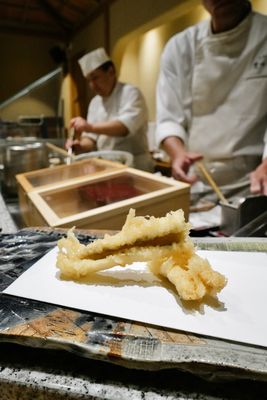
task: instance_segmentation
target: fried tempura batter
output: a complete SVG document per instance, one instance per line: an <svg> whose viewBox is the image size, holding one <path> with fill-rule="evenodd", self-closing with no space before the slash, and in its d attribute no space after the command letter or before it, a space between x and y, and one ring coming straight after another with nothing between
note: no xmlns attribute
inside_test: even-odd
<svg viewBox="0 0 267 400"><path fill-rule="evenodd" d="M213 271L207 260L203 259L196 255L194 246L189 236L190 225L185 222L182 209L168 214L163 218L135 216L135 210L131 209L122 230L114 235L105 235L103 239L99 239L88 245L80 244L71 229L68 233L67 238L60 239L58 243L59 251L57 259L57 266L60 270L62 277L70 279L78 279L96 272L118 266L125 266L137 261L145 261L153 273L167 277L175 286L181 298L185 300L200 300L207 294L214 295L226 285L226 278L218 272Z"/></svg>

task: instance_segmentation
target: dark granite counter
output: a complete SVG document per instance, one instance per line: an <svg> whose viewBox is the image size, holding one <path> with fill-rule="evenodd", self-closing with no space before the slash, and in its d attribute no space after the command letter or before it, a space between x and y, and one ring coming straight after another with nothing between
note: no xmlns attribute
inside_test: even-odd
<svg viewBox="0 0 267 400"><path fill-rule="evenodd" d="M1 232L6 233L12 233L17 231L17 227L11 216L9 211L6 205L3 197L1 193L0 194L0 226Z"/></svg>
<svg viewBox="0 0 267 400"><path fill-rule="evenodd" d="M136 357L139 361L141 356L152 355L157 342L163 360L168 347L168 331L164 336L163 345L159 347L161 336L156 341L151 333L142 339L144 333L140 327L139 336L123 336L123 323L119 321L113 326L109 320L102 326L104 319L92 316L85 321L85 316L73 314L73 310L58 312L51 304L32 308L32 304L24 299L7 300L7 296L0 294L0 400L70 400L74 399L141 400L234 400L267 399L267 382L266 373L262 372L258 365L253 366L260 371L254 375L245 368L237 368L240 349L231 344L227 347L215 346L213 354L215 358L222 352L225 362L230 358L233 366L227 367L222 363L215 368L205 362L204 356L196 362L185 360L174 367L173 359L169 365L162 363L163 369L158 366L153 370L146 364L131 363ZM25 262L39 254L38 239L43 247L43 251L54 243L58 238L55 232L26 231L24 242L31 244L26 246L25 251L21 252L23 238L17 229L2 198L0 196L2 233L3 239L7 244L0 248L2 255L2 263L0 268L4 273L8 261L4 261L5 257L10 256L9 263L17 261L20 265L23 256ZM245 348L240 359L249 366L253 359L266 366L262 357L266 357L263 352L258 359L256 353L261 351L255 347L255 354L251 352L251 348ZM79 339L79 328L91 323L89 342L74 343L75 334ZM251 251L266 249L266 238L261 242L258 238L256 242L250 240L246 247L251 246ZM129 351L128 364L120 365L120 351ZM196 349L199 342L189 335L187 349ZM232 242L228 240L226 246L240 246L238 239ZM6 278L14 279L15 268L11 268ZM64 345L64 334L72 338L68 346ZM14 261L14 252L17 246L18 256ZM91 356L86 350L88 345L92 348ZM127 344L129 339L128 347L123 348L123 342ZM11 249L4 254L3 248ZM211 244L218 247L217 240ZM204 245L211 246L206 239ZM96 337L98 330L102 335Z"/></svg>
<svg viewBox="0 0 267 400"><path fill-rule="evenodd" d="M63 351L35 349L14 345L1 343L0 348L0 400L65 400L74 399L143 400L187 400L191 399L198 400L236 400L267 399L267 383L248 380L233 381L209 382L193 375L176 370L147 371L130 369L96 360L88 359Z"/></svg>

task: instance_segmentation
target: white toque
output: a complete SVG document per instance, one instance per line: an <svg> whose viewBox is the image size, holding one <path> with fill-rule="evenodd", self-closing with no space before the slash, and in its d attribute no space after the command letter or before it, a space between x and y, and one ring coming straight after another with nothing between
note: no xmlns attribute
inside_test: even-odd
<svg viewBox="0 0 267 400"><path fill-rule="evenodd" d="M104 48L99 48L95 50L88 53L78 60L79 63L83 74L86 77L94 70L98 68L102 65L108 61L111 61L111 59L107 54Z"/></svg>

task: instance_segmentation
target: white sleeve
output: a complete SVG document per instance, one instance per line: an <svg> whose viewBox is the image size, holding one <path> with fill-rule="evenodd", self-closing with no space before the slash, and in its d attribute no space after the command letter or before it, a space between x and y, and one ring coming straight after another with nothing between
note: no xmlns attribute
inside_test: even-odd
<svg viewBox="0 0 267 400"><path fill-rule="evenodd" d="M94 120L93 116L95 115L94 108L94 101L95 103L94 97L89 104L87 114L87 118L86 118L88 122L93 122ZM81 136L84 137L88 137L97 142L98 135L94 133L90 132L83 132Z"/></svg>
<svg viewBox="0 0 267 400"><path fill-rule="evenodd" d="M139 130L143 126L147 123L148 114L146 104L144 98L142 94L138 88L134 86L126 84L123 89L123 95L120 102L120 106L116 118L118 120L122 123L128 128L129 134L133 134Z"/></svg>
<svg viewBox="0 0 267 400"><path fill-rule="evenodd" d="M176 136L180 138L186 143L187 141L187 128L189 123L189 119L191 115L191 105L192 97L190 88L192 76L191 59L192 61L191 47L188 43L188 39L183 35L177 35L167 43L163 52L161 59L160 72L157 87L157 119L156 140L158 147L164 139L169 136Z"/></svg>

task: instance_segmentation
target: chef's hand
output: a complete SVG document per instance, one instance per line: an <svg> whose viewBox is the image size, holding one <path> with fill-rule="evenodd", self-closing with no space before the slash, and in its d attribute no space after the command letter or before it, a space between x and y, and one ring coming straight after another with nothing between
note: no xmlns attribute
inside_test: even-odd
<svg viewBox="0 0 267 400"><path fill-rule="evenodd" d="M253 193L258 194L262 194L267 196L267 158L265 158L262 162L250 175L250 191Z"/></svg>
<svg viewBox="0 0 267 400"><path fill-rule="evenodd" d="M67 139L67 141L65 143L65 147L68 151L71 147L74 151L76 149L74 148L79 148L80 146L80 140L78 139Z"/></svg>
<svg viewBox="0 0 267 400"><path fill-rule="evenodd" d="M91 151L95 149L95 143L91 138L85 137L80 138L82 139L77 139L71 140L73 139L68 139L65 144L67 151L71 146L75 154L79 154Z"/></svg>
<svg viewBox="0 0 267 400"><path fill-rule="evenodd" d="M88 121L81 117L76 117L72 119L71 119L70 123L70 127L75 129L75 132L79 133L86 132L92 132L91 125Z"/></svg>
<svg viewBox="0 0 267 400"><path fill-rule="evenodd" d="M192 184L197 181L198 177L195 175L188 175L188 172L191 166L197 161L202 159L203 157L200 153L186 152L181 153L181 151L172 161L172 176L176 179L187 183Z"/></svg>
<svg viewBox="0 0 267 400"><path fill-rule="evenodd" d="M170 136L165 138L163 142L163 147L170 157L171 161L172 169L172 175L175 179L183 181L190 184L194 183L198 178L196 175L192 175L188 176L189 169L195 162L202 159L203 157L201 153L188 152L185 147L183 141L179 138L175 136Z"/></svg>

